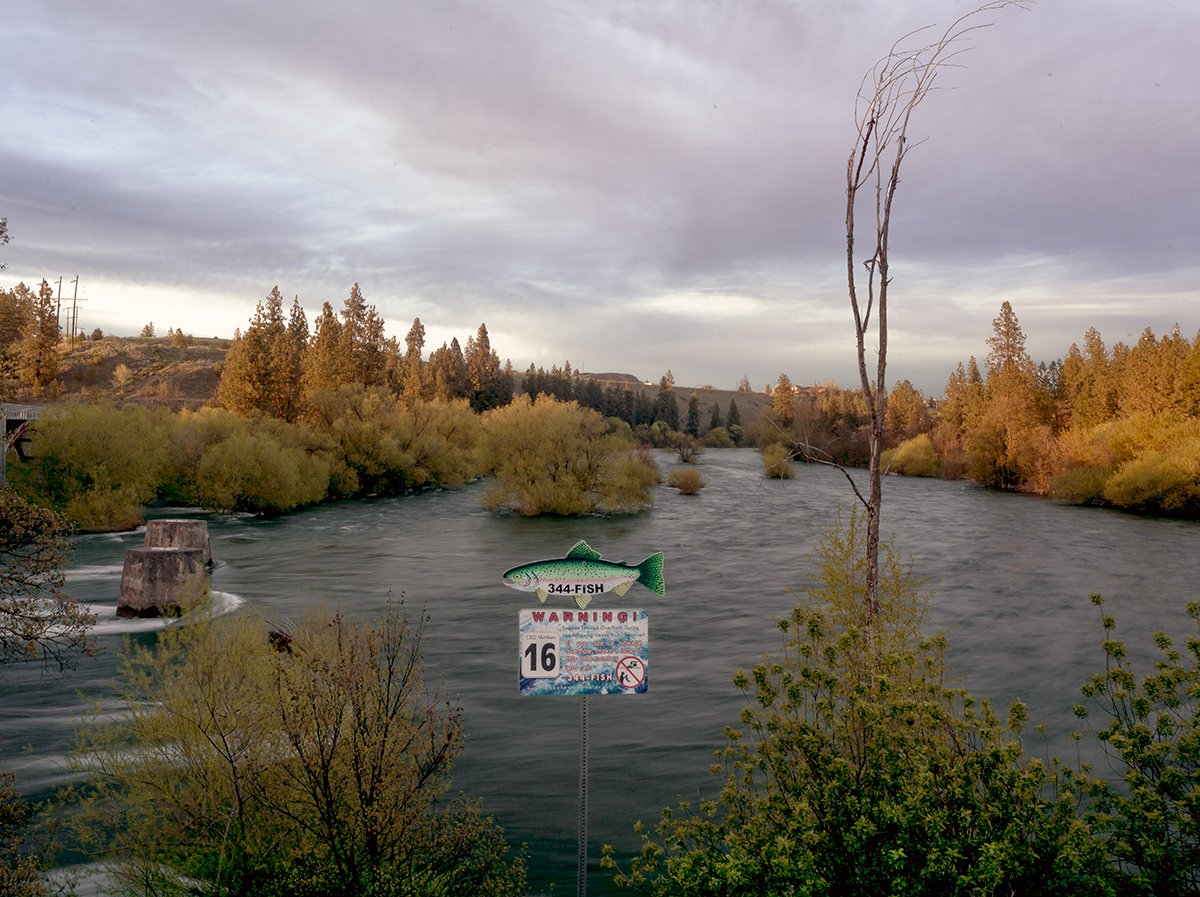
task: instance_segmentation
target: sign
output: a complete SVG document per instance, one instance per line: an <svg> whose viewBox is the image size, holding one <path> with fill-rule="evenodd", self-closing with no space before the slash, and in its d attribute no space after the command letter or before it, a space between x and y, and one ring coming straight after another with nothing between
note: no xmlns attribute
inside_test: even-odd
<svg viewBox="0 0 1200 897"><path fill-rule="evenodd" d="M526 609L519 612L519 692L524 695L585 695L639 694L648 691L648 613L643 610L620 609L608 610L564 610Z"/></svg>
<svg viewBox="0 0 1200 897"><path fill-rule="evenodd" d="M593 598L610 591L622 598L635 582L661 596L666 594L663 551L657 552L649 556L639 564L631 565L621 561L608 561L581 539L568 552L565 557L532 562L512 567L501 576L504 584L519 591L533 592L543 604L551 594L572 597L580 609L585 610Z"/></svg>

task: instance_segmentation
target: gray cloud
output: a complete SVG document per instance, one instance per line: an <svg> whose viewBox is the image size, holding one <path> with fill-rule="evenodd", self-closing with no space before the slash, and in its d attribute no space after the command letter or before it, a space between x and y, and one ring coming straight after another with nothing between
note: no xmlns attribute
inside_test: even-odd
<svg viewBox="0 0 1200 897"><path fill-rule="evenodd" d="M10 219L9 275L30 279L78 273L92 288L88 313L134 332L150 315L143 296L160 296L181 327L232 333L275 282L314 310L358 280L399 337L418 313L432 332L467 336L482 319L514 364L572 362L656 377L670 366L681 382L731 385L745 372L758 386L785 370L795 380L855 382L844 287L843 168L853 134L853 94L864 71L907 29L931 22L942 26L971 7L961 0L801 2L413 2L159 4L14 0L6 17L12 73L0 86L7 127L0 137L0 213ZM1193 243L1198 227L1200 125L1189 85L1200 6L1167 1L1067 0L999 14L918 114L916 132L928 138L907 160L893 237L893 374L939 391L955 361L981 354L999 302L1011 297L1035 351L1055 358L1092 323L1112 342L1144 327L1196 329Z"/></svg>

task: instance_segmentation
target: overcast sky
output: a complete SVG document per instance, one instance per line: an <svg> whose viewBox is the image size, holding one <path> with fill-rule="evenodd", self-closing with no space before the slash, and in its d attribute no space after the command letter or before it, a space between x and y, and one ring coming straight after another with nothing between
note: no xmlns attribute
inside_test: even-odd
<svg viewBox="0 0 1200 897"><path fill-rule="evenodd" d="M976 4L954 0L586 0L441 0L381 2L310 0L6 0L2 17L6 62L0 84L0 212L11 233L0 284L80 279L81 327L133 335L148 321L201 336L231 336L275 284L314 314L327 299L339 308L355 281L401 340L416 315L427 325L427 350L487 323L493 346L518 367L560 363L657 379L669 366L680 384L731 387L746 373L758 389L784 371L796 382L857 383L844 276L844 166L855 134L854 99L862 74L905 32L924 25L944 26ZM915 118L912 135L926 140L907 159L893 224L890 376L939 395L955 362L986 354L986 340L1002 300L1011 299L1036 360L1054 360L1094 324L1110 344L1178 323L1189 338L1200 328L1196 243L1200 228L1200 67L1196 62L1200 4L1194 0L1046 0L997 15Z"/></svg>

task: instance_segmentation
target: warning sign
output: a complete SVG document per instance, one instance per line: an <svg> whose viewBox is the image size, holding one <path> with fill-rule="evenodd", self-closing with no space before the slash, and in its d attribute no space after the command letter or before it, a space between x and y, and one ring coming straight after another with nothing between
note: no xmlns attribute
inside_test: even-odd
<svg viewBox="0 0 1200 897"><path fill-rule="evenodd" d="M532 609L519 611L519 689L521 694L548 695L639 694L648 691L648 613L642 610L557 610Z"/></svg>

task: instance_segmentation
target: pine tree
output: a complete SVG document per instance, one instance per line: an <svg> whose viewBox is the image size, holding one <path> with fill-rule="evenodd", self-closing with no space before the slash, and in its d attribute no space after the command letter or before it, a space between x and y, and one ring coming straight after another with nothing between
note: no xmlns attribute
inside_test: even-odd
<svg viewBox="0 0 1200 897"><path fill-rule="evenodd" d="M909 380L905 379L896 384L886 398L886 426L894 442L912 438L921 433L928 432L931 424L924 396L913 386Z"/></svg>
<svg viewBox="0 0 1200 897"><path fill-rule="evenodd" d="M299 410L298 373L300 365L295 336L289 331L284 319L282 296L277 285L264 301L260 301L246 331L236 335L227 355L217 393L218 402L240 415L247 416L259 414L292 421Z"/></svg>
<svg viewBox="0 0 1200 897"><path fill-rule="evenodd" d="M0 355L14 348L33 322L36 298L33 292L25 283L20 282L11 290L0 289Z"/></svg>
<svg viewBox="0 0 1200 897"><path fill-rule="evenodd" d="M36 298L33 303L31 316L27 322L19 350L19 372L22 381L38 395L57 377L59 367L58 346L61 334L52 289L47 281L43 280Z"/></svg>
<svg viewBox="0 0 1200 897"><path fill-rule="evenodd" d="M709 425L709 429L715 429L723 426L721 412L718 403L714 402L711 406L711 411Z"/></svg>
<svg viewBox="0 0 1200 897"><path fill-rule="evenodd" d="M795 392L789 377L785 373L781 373L772 391L772 416L776 424L785 430L789 429L794 423L796 418Z"/></svg>
<svg viewBox="0 0 1200 897"><path fill-rule="evenodd" d="M700 430L700 414L699 397L694 391L689 397L686 414L685 423L686 432L693 437L698 437Z"/></svg>
<svg viewBox="0 0 1200 897"><path fill-rule="evenodd" d="M660 379L658 393L654 403L655 413L655 421L662 421L673 430L679 430L679 411L674 389L675 381L672 373L669 369Z"/></svg>
<svg viewBox="0 0 1200 897"><path fill-rule="evenodd" d="M384 385L386 378L387 356L384 333L384 321L378 314L374 306L368 306L361 292L359 284L355 283L343 305L339 344L340 360L339 383L357 383L367 386Z"/></svg>
<svg viewBox="0 0 1200 897"><path fill-rule="evenodd" d="M401 392L407 402L431 398L433 390L422 357L425 338L425 329L419 318L414 319L405 340L406 349L401 364L402 369Z"/></svg>
<svg viewBox="0 0 1200 897"><path fill-rule="evenodd" d="M734 426L741 426L740 412L735 399L731 398L726 415L726 426L730 428Z"/></svg>
<svg viewBox="0 0 1200 897"><path fill-rule="evenodd" d="M343 367L340 354L341 338L341 325L330 303L326 301L314 322L314 331L303 357L303 392L306 397L319 390L334 392L344 382L341 375Z"/></svg>
<svg viewBox="0 0 1200 897"><path fill-rule="evenodd" d="M507 404L512 398L512 380L505 381L498 354L492 349L486 325L481 323L475 337L469 338L464 354L464 358L471 388L470 402L473 409L480 412Z"/></svg>
<svg viewBox="0 0 1200 897"><path fill-rule="evenodd" d="M1025 350L1026 339L1010 302L1006 299L1002 304L999 315L993 320L993 335L986 340L990 348L988 357L989 377L994 373L1007 373L1015 369L1024 369L1030 362Z"/></svg>

